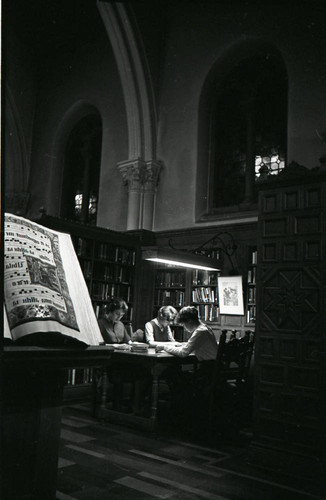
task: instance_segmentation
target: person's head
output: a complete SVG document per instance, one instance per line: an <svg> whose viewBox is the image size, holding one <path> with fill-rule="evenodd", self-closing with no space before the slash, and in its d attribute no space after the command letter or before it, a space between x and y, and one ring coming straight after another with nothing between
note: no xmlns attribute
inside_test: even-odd
<svg viewBox="0 0 326 500"><path fill-rule="evenodd" d="M197 308L192 306L186 306L181 309L177 315L176 320L177 324L183 325L185 329L191 332L198 326L200 322Z"/></svg>
<svg viewBox="0 0 326 500"><path fill-rule="evenodd" d="M177 310L174 307L170 306L164 306L159 309L158 314L157 316L160 323L164 326L166 326L173 322L177 314Z"/></svg>
<svg viewBox="0 0 326 500"><path fill-rule="evenodd" d="M104 306L104 316L108 319L112 321L119 321L127 311L128 307L126 303L123 299L118 298L114 298L110 300L109 300L107 304Z"/></svg>

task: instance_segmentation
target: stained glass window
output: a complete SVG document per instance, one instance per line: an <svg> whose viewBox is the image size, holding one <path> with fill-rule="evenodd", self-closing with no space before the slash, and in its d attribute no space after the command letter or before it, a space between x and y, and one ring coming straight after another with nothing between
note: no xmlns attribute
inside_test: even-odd
<svg viewBox="0 0 326 500"><path fill-rule="evenodd" d="M61 215L67 218L85 223L96 224L97 215L101 151L102 133L102 128L101 121L98 115L92 114L86 116L77 123L73 129L68 140L66 150Z"/></svg>
<svg viewBox="0 0 326 500"><path fill-rule="evenodd" d="M278 175L285 165L287 118L287 78L284 65L279 57L261 53L239 62L216 88L216 99L212 114L211 151L210 161L214 164L210 171L215 173L210 177L214 187L211 191L210 206L215 207L240 206L243 202L249 203L255 202L256 193L255 180L261 180L271 176Z"/></svg>
<svg viewBox="0 0 326 500"><path fill-rule="evenodd" d="M255 157L255 174L256 178L265 178L271 175L278 175L285 166L285 155L281 151L277 151L276 148L272 148L269 155L263 155L265 156L257 155Z"/></svg>

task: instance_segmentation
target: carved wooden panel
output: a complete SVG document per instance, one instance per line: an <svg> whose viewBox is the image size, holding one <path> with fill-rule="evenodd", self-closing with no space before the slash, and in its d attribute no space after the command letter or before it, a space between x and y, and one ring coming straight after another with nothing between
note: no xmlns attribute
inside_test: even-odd
<svg viewBox="0 0 326 500"><path fill-rule="evenodd" d="M257 296L257 337L255 359L255 408L254 441L268 454L270 450L308 457L320 463L325 455L325 371L322 353L325 349L326 316L325 228L326 202L326 184L318 180L305 184L276 186L260 190L259 209L259 224Z"/></svg>

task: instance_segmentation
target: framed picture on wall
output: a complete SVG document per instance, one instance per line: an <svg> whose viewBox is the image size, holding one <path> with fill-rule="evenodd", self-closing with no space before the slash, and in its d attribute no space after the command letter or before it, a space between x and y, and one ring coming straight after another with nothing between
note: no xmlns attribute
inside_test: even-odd
<svg viewBox="0 0 326 500"><path fill-rule="evenodd" d="M239 315L243 315L244 313L243 297L242 280L242 276L228 276L226 277L218 277L218 290L219 302L220 314Z"/></svg>

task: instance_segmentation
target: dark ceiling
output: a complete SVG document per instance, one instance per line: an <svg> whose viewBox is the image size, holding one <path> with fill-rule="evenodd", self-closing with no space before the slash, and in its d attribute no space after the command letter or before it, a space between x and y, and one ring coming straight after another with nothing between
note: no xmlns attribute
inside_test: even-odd
<svg viewBox="0 0 326 500"><path fill-rule="evenodd" d="M96 0L33 0L29 2L25 0L3 0L3 25L4 43L6 39L6 29L12 29L21 42L40 51L47 51L53 48L57 50L65 45L78 44L82 41L89 41L97 34L99 29L103 29L103 25L96 4Z"/></svg>

